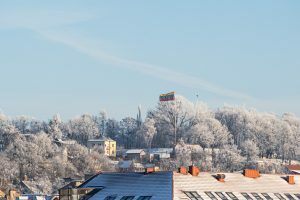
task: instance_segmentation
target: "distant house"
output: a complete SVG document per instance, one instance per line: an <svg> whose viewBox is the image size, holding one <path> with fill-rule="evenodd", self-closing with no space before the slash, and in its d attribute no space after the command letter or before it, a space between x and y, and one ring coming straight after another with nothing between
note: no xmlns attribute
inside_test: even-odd
<svg viewBox="0 0 300 200"><path fill-rule="evenodd" d="M146 153L143 149L131 149L127 150L125 154L125 158L128 160L132 160L141 161L145 159Z"/></svg>
<svg viewBox="0 0 300 200"><path fill-rule="evenodd" d="M144 164L146 165L136 162L135 162L132 160L125 160L123 161L119 161L118 166L119 173L120 172L143 172L145 169L146 168L150 166L150 167L154 167L154 165L152 164Z"/></svg>
<svg viewBox="0 0 300 200"><path fill-rule="evenodd" d="M149 157L149 161L155 160L168 159L172 156L170 155L173 154L173 148L153 148L145 150L147 153Z"/></svg>
<svg viewBox="0 0 300 200"><path fill-rule="evenodd" d="M300 164L296 164L292 165L287 165L285 166L287 170L288 175L289 174L298 174L299 176L300 172Z"/></svg>
<svg viewBox="0 0 300 200"><path fill-rule="evenodd" d="M113 140L109 138L103 138L99 139L92 139L88 140L87 145L87 147L91 149L95 147L99 147L104 153L106 155L112 157L116 157L116 152L117 150L116 145L116 141Z"/></svg>

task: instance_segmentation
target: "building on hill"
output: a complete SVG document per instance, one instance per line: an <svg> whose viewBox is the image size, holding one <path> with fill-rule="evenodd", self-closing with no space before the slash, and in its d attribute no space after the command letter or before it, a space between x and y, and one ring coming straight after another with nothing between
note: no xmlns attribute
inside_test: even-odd
<svg viewBox="0 0 300 200"><path fill-rule="evenodd" d="M300 175L300 164L295 164L293 165L287 165L285 166L287 171L287 173L292 174L296 174Z"/></svg>
<svg viewBox="0 0 300 200"><path fill-rule="evenodd" d="M300 176L296 175L292 176L273 175L261 174L255 170L244 170L244 173L229 173L217 174L205 172L200 172L198 168L194 166L190 166L189 168L181 167L178 172L167 171L165 172L156 172L154 168L148 168L142 173L117 173L105 172L97 174L76 188L72 188L73 193L85 193L81 190L89 189L85 192L90 200L104 199L105 200L195 200L274 200L300 200ZM65 195L60 199L67 199Z"/></svg>
<svg viewBox="0 0 300 200"><path fill-rule="evenodd" d="M146 152L142 149L130 149L126 151L125 155L125 159L128 160L133 160L141 162L142 161L146 158Z"/></svg>
<svg viewBox="0 0 300 200"><path fill-rule="evenodd" d="M172 153L173 155L173 151L174 149L172 148L150 148L152 149L148 149L144 150L146 151L148 156L149 156L148 160L151 161L156 160L158 161L162 159L167 159L171 158Z"/></svg>
<svg viewBox="0 0 300 200"><path fill-rule="evenodd" d="M109 138L103 138L99 139L92 139L88 140L87 145L88 148L91 149L95 147L97 147L101 149L101 152L102 150L104 154L110 157L116 157L116 153L117 149L116 145L116 141L113 140Z"/></svg>

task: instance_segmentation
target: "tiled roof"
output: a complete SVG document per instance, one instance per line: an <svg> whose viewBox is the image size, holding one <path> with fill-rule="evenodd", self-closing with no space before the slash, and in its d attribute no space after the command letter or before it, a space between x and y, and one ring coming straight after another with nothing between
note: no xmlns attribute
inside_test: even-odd
<svg viewBox="0 0 300 200"><path fill-rule="evenodd" d="M163 199L168 200L172 200L172 172L158 172L146 174L144 173L106 173L104 172L95 177L87 182L81 185L80 188L94 187L96 186L100 187L101 186L105 188L99 192L89 199L92 200L104 199L108 196L116 195L118 200L123 196L135 196L136 198L140 196L152 196L151 200L161 200Z"/></svg>
<svg viewBox="0 0 300 200"><path fill-rule="evenodd" d="M196 191L203 199L207 199L212 200L205 193L206 191L215 192L232 192L240 199L246 200L241 194L242 192L251 193L272 193L271 195L275 200L279 198L274 197L274 193L291 193L293 194L300 193L300 176L295 175L295 185L288 184L286 180L282 179L286 175L269 175L263 174L258 178L248 178L239 173L225 173L226 178L224 183L217 180L212 176L214 174L202 172L197 176L185 175L178 173L174 173L173 180L174 178L174 199L178 200L182 198L185 199L189 199L183 191Z"/></svg>
<svg viewBox="0 0 300 200"><path fill-rule="evenodd" d="M298 165L287 165L286 167L290 170L300 170L300 164L296 164Z"/></svg>

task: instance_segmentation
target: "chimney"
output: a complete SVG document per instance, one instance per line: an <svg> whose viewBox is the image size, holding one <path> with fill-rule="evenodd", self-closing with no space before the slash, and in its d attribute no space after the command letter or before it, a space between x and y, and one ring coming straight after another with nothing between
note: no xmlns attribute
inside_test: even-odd
<svg viewBox="0 0 300 200"><path fill-rule="evenodd" d="M183 166L182 165L179 169L178 167L178 172L182 174L187 175L188 173L187 168Z"/></svg>
<svg viewBox="0 0 300 200"><path fill-rule="evenodd" d="M294 176L288 175L286 178L287 182L290 184L295 184Z"/></svg>
<svg viewBox="0 0 300 200"><path fill-rule="evenodd" d="M216 177L217 180L221 182L225 182L225 176L226 178L225 174L217 174Z"/></svg>
<svg viewBox="0 0 300 200"><path fill-rule="evenodd" d="M189 173L193 176L198 176L200 172L199 168L193 165L191 166L189 166Z"/></svg>
<svg viewBox="0 0 300 200"><path fill-rule="evenodd" d="M155 171L153 167L147 167L149 168L145 168L145 173L153 173Z"/></svg>
<svg viewBox="0 0 300 200"><path fill-rule="evenodd" d="M251 178L256 178L260 177L260 174L258 170L250 169L244 169L243 175L246 177Z"/></svg>
<svg viewBox="0 0 300 200"><path fill-rule="evenodd" d="M145 168L145 173L149 173L158 172L160 171L160 168L158 167L147 167L149 168Z"/></svg>

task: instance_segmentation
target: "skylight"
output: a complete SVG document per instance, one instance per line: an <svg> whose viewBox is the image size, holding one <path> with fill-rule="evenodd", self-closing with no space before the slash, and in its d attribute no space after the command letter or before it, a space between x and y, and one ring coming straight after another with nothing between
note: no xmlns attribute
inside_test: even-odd
<svg viewBox="0 0 300 200"><path fill-rule="evenodd" d="M119 200L133 200L135 197L136 196L124 196Z"/></svg>
<svg viewBox="0 0 300 200"><path fill-rule="evenodd" d="M153 197L151 196L140 196L140 198L139 196L137 200L149 200Z"/></svg>
<svg viewBox="0 0 300 200"><path fill-rule="evenodd" d="M266 193L262 193L263 196L268 200L272 200L272 198Z"/></svg>
<svg viewBox="0 0 300 200"><path fill-rule="evenodd" d="M250 193L258 200L262 200L264 199L260 197L259 194L255 193Z"/></svg>
<svg viewBox="0 0 300 200"><path fill-rule="evenodd" d="M238 200L238 198L231 192L226 192L227 195L233 200Z"/></svg>
<svg viewBox="0 0 300 200"><path fill-rule="evenodd" d="M183 192L192 200L203 200L203 198L195 191L192 191L188 192Z"/></svg>
<svg viewBox="0 0 300 200"><path fill-rule="evenodd" d="M214 192L223 200L228 200L228 198L221 192Z"/></svg>
<svg viewBox="0 0 300 200"><path fill-rule="evenodd" d="M285 199L282 195L278 193L274 193L275 196L281 200L285 200Z"/></svg>
<svg viewBox="0 0 300 200"><path fill-rule="evenodd" d="M110 195L112 196L108 196L103 200L115 200L117 197L117 195Z"/></svg>
<svg viewBox="0 0 300 200"><path fill-rule="evenodd" d="M211 193L213 192L205 192L205 194L211 198L213 200L219 200Z"/></svg>
<svg viewBox="0 0 300 200"><path fill-rule="evenodd" d="M300 199L300 194L293 194L299 199Z"/></svg>
<svg viewBox="0 0 300 200"><path fill-rule="evenodd" d="M294 197L291 196L291 194L285 193L285 196L287 196L289 200L295 200Z"/></svg>
<svg viewBox="0 0 300 200"><path fill-rule="evenodd" d="M254 200L248 195L250 194L244 193L240 193L248 200Z"/></svg>

